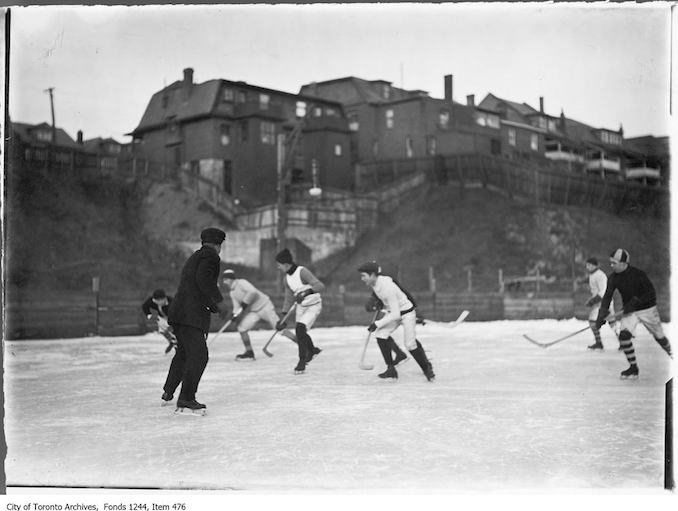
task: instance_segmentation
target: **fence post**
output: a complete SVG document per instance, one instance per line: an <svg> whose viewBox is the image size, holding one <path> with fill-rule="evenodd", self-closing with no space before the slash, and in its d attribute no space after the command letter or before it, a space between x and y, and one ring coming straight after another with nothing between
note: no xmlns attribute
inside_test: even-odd
<svg viewBox="0 0 678 511"><path fill-rule="evenodd" d="M503 271L500 267L498 270L498 273L499 293L503 294L505 290L504 286Z"/></svg>
<svg viewBox="0 0 678 511"><path fill-rule="evenodd" d="M95 275L92 279L92 289L94 293L95 297L95 335L99 335L99 329L100 331L99 322L99 314L100 292L100 277Z"/></svg>

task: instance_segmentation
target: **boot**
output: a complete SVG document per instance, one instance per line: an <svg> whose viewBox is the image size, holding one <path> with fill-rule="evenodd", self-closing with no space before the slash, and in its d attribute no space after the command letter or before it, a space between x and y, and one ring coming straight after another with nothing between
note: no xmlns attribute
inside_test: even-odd
<svg viewBox="0 0 678 511"><path fill-rule="evenodd" d="M435 379L435 375L433 371L432 366L426 355L422 346L418 340L416 342L417 346L414 350L410 350L410 353L422 370L428 381L432 381Z"/></svg>
<svg viewBox="0 0 678 511"><path fill-rule="evenodd" d="M248 360L255 360L255 356L253 350L248 350L243 353L236 356L235 358L237 361Z"/></svg>
<svg viewBox="0 0 678 511"><path fill-rule="evenodd" d="M397 371L393 365L391 365L387 367L386 371L378 375L379 378L386 379L390 378L397 379L398 377Z"/></svg>
<svg viewBox="0 0 678 511"><path fill-rule="evenodd" d="M379 338L378 337L377 342L383 358L387 366L393 366L394 364L391 351L391 342L390 338L387 339Z"/></svg>
<svg viewBox="0 0 678 511"><path fill-rule="evenodd" d="M207 406L198 402L194 399L193 400L189 400L177 399L177 408L187 408L192 410L196 410L205 409Z"/></svg>
<svg viewBox="0 0 678 511"><path fill-rule="evenodd" d="M638 365L632 364L629 368L625 370L620 373L620 378L623 379L638 379L639 375Z"/></svg>
<svg viewBox="0 0 678 511"><path fill-rule="evenodd" d="M587 349L590 350L604 350L603 344L598 342L596 342L593 344L588 346Z"/></svg>
<svg viewBox="0 0 678 511"><path fill-rule="evenodd" d="M168 393L164 391L161 397L162 401L161 406L165 406L170 405L172 400L173 400L173 395Z"/></svg>

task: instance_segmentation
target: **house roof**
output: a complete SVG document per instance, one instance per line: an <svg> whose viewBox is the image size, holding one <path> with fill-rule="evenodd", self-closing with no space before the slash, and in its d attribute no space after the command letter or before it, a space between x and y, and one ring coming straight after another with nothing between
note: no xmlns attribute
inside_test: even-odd
<svg viewBox="0 0 678 511"><path fill-rule="evenodd" d="M52 126L45 122L37 124L32 124L17 122L11 122L11 126L13 133L24 141L33 143L37 142L44 143L46 142L41 141L40 142L34 134L37 130L42 129L52 130ZM70 148L82 150L82 146L76 143L74 139L69 136L62 128L56 127L56 136L55 145Z"/></svg>
<svg viewBox="0 0 678 511"><path fill-rule="evenodd" d="M102 145L111 143L118 145L123 145L112 138L106 138L96 137L96 138L84 140L82 144L86 151L90 151L97 152Z"/></svg>
<svg viewBox="0 0 678 511"><path fill-rule="evenodd" d="M407 90L393 86L391 81L383 80L369 80L360 78L353 76L349 76L320 82L313 82L302 86L300 90L315 97L319 97L317 88L323 89L335 85L345 82L347 86L342 89L335 87L333 89L334 96L333 99L342 103L351 105L352 104L369 103L373 104L388 103L410 99L414 99L428 96L428 92L420 90ZM381 88L376 88L374 84L390 86L390 93L388 99L383 97Z"/></svg>
<svg viewBox="0 0 678 511"><path fill-rule="evenodd" d="M184 87L184 82L180 80L173 83L153 95L150 100L138 126L134 129L133 133L143 131L164 125L169 118L178 122L198 117L207 116L212 113L217 103L219 93L223 85L230 85L280 96L286 96L292 98L318 101L318 98L271 89L254 85L241 81L233 81L222 79L214 79L201 83L192 83L190 94L186 95ZM324 103L338 107L342 106L337 102L328 100L320 100Z"/></svg>
<svg viewBox="0 0 678 511"><path fill-rule="evenodd" d="M503 103L510 107L520 115L527 116L539 113L538 111L526 103L519 103L500 98L489 92L486 97L480 102L479 107L496 113L500 112L499 105Z"/></svg>

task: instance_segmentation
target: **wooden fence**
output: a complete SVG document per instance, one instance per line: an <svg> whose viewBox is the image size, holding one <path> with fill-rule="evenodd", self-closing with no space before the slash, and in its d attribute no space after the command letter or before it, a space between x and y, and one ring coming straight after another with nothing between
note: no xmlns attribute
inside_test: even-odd
<svg viewBox="0 0 678 511"><path fill-rule="evenodd" d="M98 305L94 292L66 292L30 297L10 296L5 308L4 329L6 339L26 339L79 337L93 335L113 336L124 335L140 335L155 330L155 323L146 319L141 310L141 304L146 297L136 294L100 295ZM588 310L584 304L589 295L585 292L571 293L540 293L530 297L524 294L494 293L441 293L422 292L413 293L418 305L418 311L426 318L437 321L452 321L465 309L471 311L468 321L520 320L553 318L560 319L575 317L582 319L587 317ZM323 294L323 310L318 321L317 326L367 325L371 316L364 308L367 292L347 292L332 291ZM670 321L669 301L663 296L659 296L659 311L664 321ZM223 326L223 320L213 315L212 332ZM275 304L281 305L283 296L275 293L270 295Z"/></svg>

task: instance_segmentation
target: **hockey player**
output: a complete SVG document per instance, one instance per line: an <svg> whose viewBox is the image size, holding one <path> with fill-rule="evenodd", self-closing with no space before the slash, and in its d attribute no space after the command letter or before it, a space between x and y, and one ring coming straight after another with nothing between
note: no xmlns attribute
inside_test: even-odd
<svg viewBox="0 0 678 511"><path fill-rule="evenodd" d="M390 335L387 340L389 348L393 353L393 365L397 366L403 362L409 360L406 354L402 351L393 338ZM383 302L378 298L374 292L372 292L365 305L365 310L369 312L382 312L384 307ZM423 318L417 317L417 322L424 324ZM414 305L414 302L412 298L408 293L408 297ZM407 293L404 289L403 291Z"/></svg>
<svg viewBox="0 0 678 511"><path fill-rule="evenodd" d="M143 312L149 320L153 318L153 312L155 312L158 330L158 332L164 336L169 343L165 352L168 353L172 348L176 348L177 340L167 320L168 309L173 297L167 295L163 289L158 289L153 292L152 296L148 297L141 306Z"/></svg>
<svg viewBox="0 0 678 511"><path fill-rule="evenodd" d="M296 323L295 330L298 346L299 361L294 370L295 374L301 374L305 372L306 365L317 355L322 351L315 347L308 331L316 321L322 309L322 301L320 292L324 290L324 284L307 268L296 264L290 251L286 247L277 254L275 258L278 269L284 274L286 286L283 307L283 316L296 301L295 319ZM287 324L281 319L276 325L276 330L283 330Z"/></svg>
<svg viewBox="0 0 678 511"><path fill-rule="evenodd" d="M201 233L202 246L188 258L182 270L178 290L168 310L168 320L177 338L177 349L170 366L164 387L162 399L166 404L172 400L174 392L181 382L181 389L177 402L177 411L184 409L203 412L206 406L196 400L196 394L200 380L208 362L208 351L206 341L210 323L210 313L228 314L228 308L219 289L220 260L219 255L226 234L218 228L206 228Z"/></svg>
<svg viewBox="0 0 678 511"><path fill-rule="evenodd" d="M261 319L269 324L271 328L275 328L280 319L276 312L273 304L268 296L259 290L246 279L236 277L234 270L228 268L222 273L223 282L230 295L233 305L233 312L230 320L235 324L245 347L245 352L236 356L236 360L255 360L250 338L248 333ZM282 335L297 343L296 337L287 329L282 331Z"/></svg>
<svg viewBox="0 0 678 511"><path fill-rule="evenodd" d="M590 257L585 264L588 275L588 283L591 296L585 304L590 308L588 318L590 326L594 336L594 344L588 346L588 350L603 350L604 347L602 343L600 330L596 325L601 302L607 286L607 275L600 269L598 261L595 257ZM610 302L610 314L614 315L614 307ZM609 325L613 330L615 329L613 320Z"/></svg>
<svg viewBox="0 0 678 511"><path fill-rule="evenodd" d="M398 375L395 366L395 361L392 356L393 342L391 335L401 324L403 328L405 346L422 370L428 381L433 381L435 377L432 366L426 355L421 343L416 339L416 314L415 305L409 297L405 290L390 277L381 274L381 268L374 260L361 265L358 269L361 275L361 280L368 286L372 288L375 295L383 304L386 314L369 325L368 331L374 332L381 352L387 367L384 373L379 374L379 378L392 378L397 379Z"/></svg>
<svg viewBox="0 0 678 511"><path fill-rule="evenodd" d="M641 270L630 265L630 258L627 251L621 248L615 250L610 256L610 262L613 272L609 277L605 293L602 299L596 323L598 329L603 325L615 290L621 295L624 314L620 321L620 329L619 340L630 367L619 374L622 379L637 379L639 375L632 339L637 323L642 323L668 355L672 356L670 344L663 331L660 317L657 310L655 289L646 274Z"/></svg>

